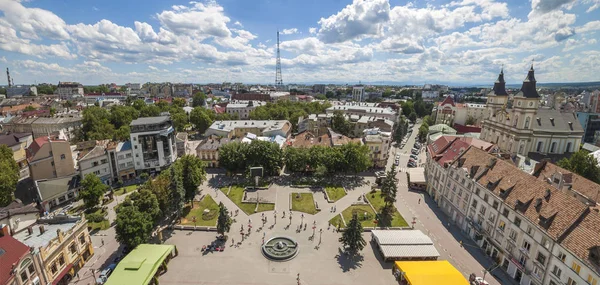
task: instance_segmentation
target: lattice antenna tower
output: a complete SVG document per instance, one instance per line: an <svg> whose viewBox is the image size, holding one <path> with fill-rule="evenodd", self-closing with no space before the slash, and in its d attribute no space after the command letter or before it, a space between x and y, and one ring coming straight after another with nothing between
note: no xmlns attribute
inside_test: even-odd
<svg viewBox="0 0 600 285"><path fill-rule="evenodd" d="M280 45L279 38L279 31L277 31L277 46L276 65L276 78L275 82L276 88L280 90L283 88L283 84L281 70L281 65L280 50L279 43Z"/></svg>
<svg viewBox="0 0 600 285"><path fill-rule="evenodd" d="M11 87L11 79L9 71L9 68L7 68L6 71L8 83L8 87Z"/></svg>

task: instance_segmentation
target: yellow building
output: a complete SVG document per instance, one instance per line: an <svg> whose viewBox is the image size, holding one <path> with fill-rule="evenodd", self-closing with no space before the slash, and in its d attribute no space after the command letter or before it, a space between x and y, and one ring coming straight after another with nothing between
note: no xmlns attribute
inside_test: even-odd
<svg viewBox="0 0 600 285"><path fill-rule="evenodd" d="M5 145L12 149L13 153L13 157L15 161L16 161L20 171L20 179L25 178L29 176L29 172L28 165L26 158L26 150L33 141L31 133L12 133L8 134L0 135L0 145Z"/></svg>
<svg viewBox="0 0 600 285"><path fill-rule="evenodd" d="M469 283L465 277L445 259L440 261L396 261L393 268L394 274L402 285L424 285L441 284L464 285L469 285Z"/></svg>
<svg viewBox="0 0 600 285"><path fill-rule="evenodd" d="M13 237L33 249L34 254L42 266L44 278L48 283L57 284L67 284L93 255L94 251L87 227L87 222L83 217L71 216L61 216L48 219L46 218L38 220L38 224L30 227L26 231L22 231L15 235Z"/></svg>

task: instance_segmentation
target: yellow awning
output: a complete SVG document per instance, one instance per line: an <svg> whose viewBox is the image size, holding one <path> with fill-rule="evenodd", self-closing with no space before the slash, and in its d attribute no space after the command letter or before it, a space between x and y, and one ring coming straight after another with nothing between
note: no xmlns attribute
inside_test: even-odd
<svg viewBox="0 0 600 285"><path fill-rule="evenodd" d="M439 261L395 261L395 267L402 272L404 272L404 277L410 285L428 285L437 284L460 285L469 285L469 283L461 273L446 260Z"/></svg>

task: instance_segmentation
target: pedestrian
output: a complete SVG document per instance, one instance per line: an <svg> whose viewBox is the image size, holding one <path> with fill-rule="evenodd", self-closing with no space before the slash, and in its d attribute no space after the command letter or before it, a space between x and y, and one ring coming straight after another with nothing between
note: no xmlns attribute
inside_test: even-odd
<svg viewBox="0 0 600 285"><path fill-rule="evenodd" d="M265 224L266 223L267 223L268 220L266 216L264 219Z"/></svg>
<svg viewBox="0 0 600 285"><path fill-rule="evenodd" d="M461 249L463 246L463 242L461 239L460 244Z"/></svg>
<svg viewBox="0 0 600 285"><path fill-rule="evenodd" d="M251 219L249 219L248 223L251 224Z"/></svg>
<svg viewBox="0 0 600 285"><path fill-rule="evenodd" d="M419 205L421 201L421 200L419 197L418 202Z"/></svg>
<svg viewBox="0 0 600 285"><path fill-rule="evenodd" d="M239 231L243 232L244 230L243 225L241 225L241 230Z"/></svg>
<svg viewBox="0 0 600 285"><path fill-rule="evenodd" d="M313 225L316 225L316 221L317 220L313 221Z"/></svg>
<svg viewBox="0 0 600 285"><path fill-rule="evenodd" d="M283 215L282 218L285 218L285 213L287 212L283 211Z"/></svg>
<svg viewBox="0 0 600 285"><path fill-rule="evenodd" d="M232 236L232 247L234 244L234 238Z"/></svg>
<svg viewBox="0 0 600 285"><path fill-rule="evenodd" d="M261 216L264 217L264 211Z"/></svg>
<svg viewBox="0 0 600 285"><path fill-rule="evenodd" d="M104 243L104 239L101 239L102 246L104 246L105 242Z"/></svg>

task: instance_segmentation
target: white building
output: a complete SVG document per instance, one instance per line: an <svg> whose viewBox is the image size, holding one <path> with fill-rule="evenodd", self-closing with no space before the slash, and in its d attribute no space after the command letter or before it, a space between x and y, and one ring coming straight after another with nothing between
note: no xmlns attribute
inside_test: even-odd
<svg viewBox="0 0 600 285"><path fill-rule="evenodd" d="M562 113L558 110L540 108L540 96L537 91L536 82L532 65L519 92L511 99L506 92L503 71L494 85L493 91L488 95L487 104L487 117L483 122L480 138L484 140L497 144L503 151L514 154L519 154L527 156L531 153L535 153L543 155L571 153L579 150L584 131L579 121L574 113Z"/></svg>
<svg viewBox="0 0 600 285"><path fill-rule="evenodd" d="M260 106L262 106L266 104L265 102L257 101L234 101L232 102L227 104L226 108L226 112L233 115L237 114L238 118L241 119L249 119L249 114L255 109Z"/></svg>
<svg viewBox="0 0 600 285"><path fill-rule="evenodd" d="M83 180L87 175L92 173L99 177L103 183L110 185L112 182L113 174L108 160L108 156L106 152L106 146L108 142L104 141L105 142L99 142L90 150L81 157L78 162L80 174Z"/></svg>
<svg viewBox="0 0 600 285"><path fill-rule="evenodd" d="M126 86L128 89L128 95L133 96L138 95L142 95L143 93L142 88L142 84L140 83L127 83Z"/></svg>
<svg viewBox="0 0 600 285"><path fill-rule="evenodd" d="M84 95L84 90L83 86L79 83L75 82L59 82L56 89L55 93L58 94L60 99L71 99L71 98Z"/></svg>
<svg viewBox="0 0 600 285"><path fill-rule="evenodd" d="M130 140L123 142L112 142L108 145L107 150L107 154L109 158L109 162L111 169L113 177L113 181L117 181L120 180L125 181L136 178L135 171L132 149Z"/></svg>
<svg viewBox="0 0 600 285"><path fill-rule="evenodd" d="M389 152L389 148L392 140L391 137L391 133L382 132L377 128L372 129L368 129L364 130L364 134L363 143L369 148L370 152L370 157L376 167L385 167L387 163Z"/></svg>
<svg viewBox="0 0 600 285"><path fill-rule="evenodd" d="M176 160L177 155L174 130L170 116L160 116L156 117L146 117L133 120L130 125L131 130L130 139L133 148L134 166L136 171L151 170L159 171L168 167Z"/></svg>
<svg viewBox="0 0 600 285"><path fill-rule="evenodd" d="M272 137L280 136L286 138L291 134L292 126L290 122L286 120L232 120L230 121L215 121L208 129L205 133L205 136L215 135L220 137L235 138L242 138L246 136L246 134L251 133L255 134L259 136Z"/></svg>
<svg viewBox="0 0 600 285"><path fill-rule="evenodd" d="M387 119L397 123L398 113L391 108L373 107L367 104L358 102L354 102L352 103L348 103L341 105L337 105L327 108L326 111L327 114L333 113L336 111L340 111L348 116L356 115L360 117L367 116L377 118Z"/></svg>
<svg viewBox="0 0 600 285"><path fill-rule="evenodd" d="M480 126L487 117L487 113L486 104L463 103L465 104L455 103L451 96L447 96L442 102L437 105L435 124L446 124L452 127L454 124L465 125L469 122L469 125Z"/></svg>
<svg viewBox="0 0 600 285"><path fill-rule="evenodd" d="M358 86L354 86L352 92L352 100L356 102L360 102L364 101L365 91L365 89L363 85L356 85Z"/></svg>

